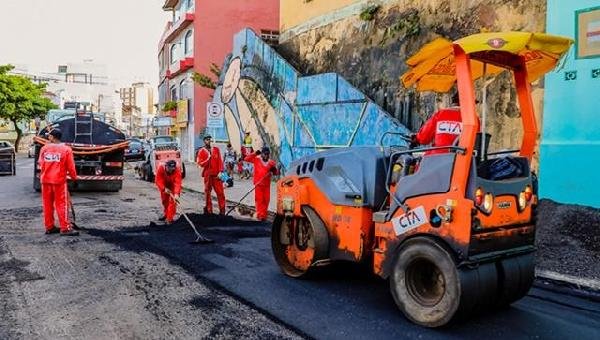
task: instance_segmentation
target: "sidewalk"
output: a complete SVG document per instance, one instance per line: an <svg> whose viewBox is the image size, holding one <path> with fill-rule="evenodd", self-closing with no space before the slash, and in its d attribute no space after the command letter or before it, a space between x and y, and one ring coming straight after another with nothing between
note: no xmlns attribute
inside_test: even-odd
<svg viewBox="0 0 600 340"><path fill-rule="evenodd" d="M230 203L237 203L247 192L251 190L253 186L252 179L248 179L240 180L238 175L234 173L234 185L230 188L225 188L225 198ZM199 169L195 163L186 162L186 177L183 181L183 188L192 191L204 193L204 185L203 180L200 175ZM274 212L276 211L276 182L271 182L271 197L269 207L269 211ZM254 192L251 192L241 203L251 207L255 207ZM212 195L214 205L216 202L216 196L213 190Z"/></svg>

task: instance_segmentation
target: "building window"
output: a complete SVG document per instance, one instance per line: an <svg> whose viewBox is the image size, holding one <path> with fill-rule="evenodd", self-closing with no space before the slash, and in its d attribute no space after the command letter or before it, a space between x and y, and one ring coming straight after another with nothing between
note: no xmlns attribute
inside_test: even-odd
<svg viewBox="0 0 600 340"><path fill-rule="evenodd" d="M184 79L180 82L179 87L179 94L181 99L184 99L188 97L186 87L186 79Z"/></svg>
<svg viewBox="0 0 600 340"><path fill-rule="evenodd" d="M278 45L279 41L279 31L269 30L261 30L261 34L260 35L262 40L266 43L273 46Z"/></svg>
<svg viewBox="0 0 600 340"><path fill-rule="evenodd" d="M177 88L176 86L172 86L170 90L171 95L171 99L172 101L176 101L178 100L177 93Z"/></svg>
<svg viewBox="0 0 600 340"><path fill-rule="evenodd" d="M158 56L159 62L159 66L161 72L164 68L164 55L162 50L159 54L159 58Z"/></svg>
<svg viewBox="0 0 600 340"><path fill-rule="evenodd" d="M173 43L170 49L170 63L173 64L177 61L177 45Z"/></svg>
<svg viewBox="0 0 600 340"><path fill-rule="evenodd" d="M193 32L194 31L190 30L186 33L184 40L184 50L186 55L187 55L193 51Z"/></svg>
<svg viewBox="0 0 600 340"><path fill-rule="evenodd" d="M192 9L194 6L194 0L185 0L185 6L186 10Z"/></svg>
<svg viewBox="0 0 600 340"><path fill-rule="evenodd" d="M67 66L65 65L59 65L58 68L58 73L67 73Z"/></svg>

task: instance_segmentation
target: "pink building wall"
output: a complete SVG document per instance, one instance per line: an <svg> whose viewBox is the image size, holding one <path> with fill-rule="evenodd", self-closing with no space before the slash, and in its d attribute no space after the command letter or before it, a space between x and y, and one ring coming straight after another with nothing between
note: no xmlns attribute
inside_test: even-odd
<svg viewBox="0 0 600 340"><path fill-rule="evenodd" d="M232 52L234 34L244 28L249 27L260 35L261 30L267 30L278 31L279 25L279 0L196 0L194 27L194 67L195 71L203 74L210 75L209 66L213 62L221 67L226 55ZM211 94L215 91L194 85L194 134L198 142L198 135L206 126L206 103L212 101Z"/></svg>

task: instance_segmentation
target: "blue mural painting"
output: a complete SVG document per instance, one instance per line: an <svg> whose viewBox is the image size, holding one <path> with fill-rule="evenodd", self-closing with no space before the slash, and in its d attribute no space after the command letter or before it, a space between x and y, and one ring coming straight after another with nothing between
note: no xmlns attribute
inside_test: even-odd
<svg viewBox="0 0 600 340"><path fill-rule="evenodd" d="M244 132L256 129L255 135L260 137L258 142L254 140L255 148L266 144L274 150L273 154L285 168L291 161L328 148L371 145L378 145L383 134L389 131L410 133L404 126L336 73L303 76L270 46L265 43L250 29L244 29L235 35L233 51L226 59L213 101L224 104L226 115L226 126L221 129L212 129L211 132L218 141L230 141L235 144L242 140ZM244 93L244 83L253 85L263 101L268 103L269 110L258 104L258 100ZM384 140L384 145L402 145L406 144L398 137L391 136Z"/></svg>

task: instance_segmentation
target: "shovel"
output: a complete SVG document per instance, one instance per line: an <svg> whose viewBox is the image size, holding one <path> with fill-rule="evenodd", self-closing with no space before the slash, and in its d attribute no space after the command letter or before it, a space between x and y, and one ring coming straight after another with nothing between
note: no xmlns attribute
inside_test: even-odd
<svg viewBox="0 0 600 340"><path fill-rule="evenodd" d="M190 225L194 231L197 237L196 240L189 242L191 244L203 244L214 243L214 240L205 237L200 234L194 224L184 211L180 207L179 211L181 215L185 218ZM179 207L179 201L175 199L174 195L170 192L169 193L170 197L176 202L176 206Z"/></svg>

